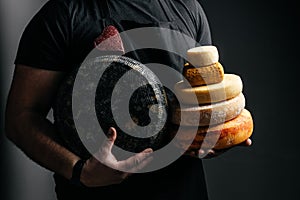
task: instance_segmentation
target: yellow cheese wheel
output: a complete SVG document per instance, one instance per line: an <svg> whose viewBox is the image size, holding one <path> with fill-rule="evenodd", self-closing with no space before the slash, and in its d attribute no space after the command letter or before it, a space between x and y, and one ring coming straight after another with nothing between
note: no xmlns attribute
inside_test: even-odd
<svg viewBox="0 0 300 200"><path fill-rule="evenodd" d="M234 98L228 100L212 104L204 105L200 106L198 105L194 106L188 105L184 105L185 107L180 108L178 104L171 104L170 107L172 112L171 119L172 123L179 125L186 126L204 126L223 123L225 121L231 120L237 116L241 113L245 106L245 98L242 92Z"/></svg>
<svg viewBox="0 0 300 200"><path fill-rule="evenodd" d="M187 51L187 56L188 62L192 64L194 66L201 67L211 65L218 62L219 60L219 55L218 50L215 46L209 45L205 45L207 46L201 46L192 48Z"/></svg>
<svg viewBox="0 0 300 200"><path fill-rule="evenodd" d="M211 149L224 149L232 147L241 143L248 139L252 135L254 126L253 119L251 113L247 109L243 109L240 115L233 119L228 121L223 124L207 127L200 127L199 126L195 137L195 130L188 127L181 128L182 134L178 134L175 142L176 146L182 149L187 150ZM176 135L178 127L174 126L170 129L171 137L173 137ZM193 141L192 144L188 144L187 141Z"/></svg>
<svg viewBox="0 0 300 200"><path fill-rule="evenodd" d="M184 66L183 71L183 75L188 82L192 87L197 86L212 84L218 83L222 81L224 77L224 70L222 64L218 62L216 63L208 66L202 67L195 67L191 65L188 63Z"/></svg>
<svg viewBox="0 0 300 200"><path fill-rule="evenodd" d="M218 102L233 98L234 97L241 93L243 88L243 84L241 79L239 75L233 74L226 74L225 72L223 81L219 83L213 84L194 87L188 87L184 81L179 81L179 82L175 84L174 89L175 94L180 102L187 104L192 104L194 105L211 103ZM196 99L195 97L196 94Z"/></svg>

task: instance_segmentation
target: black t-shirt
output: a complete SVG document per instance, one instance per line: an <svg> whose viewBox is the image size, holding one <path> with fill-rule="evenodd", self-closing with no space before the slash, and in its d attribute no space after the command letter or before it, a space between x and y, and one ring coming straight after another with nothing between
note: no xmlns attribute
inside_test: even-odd
<svg viewBox="0 0 300 200"><path fill-rule="evenodd" d="M192 38L200 45L211 44L211 37L208 22L204 12L197 0L148 0L144 1L136 0L108 0L108 6L105 0L50 0L43 6L26 27L21 38L15 61L16 64L23 64L34 67L62 71L67 71L80 64L94 47L94 41L102 32L105 26L112 24L119 28L120 32L126 30L143 26L157 26L174 28Z"/></svg>
<svg viewBox="0 0 300 200"><path fill-rule="evenodd" d="M81 0L49 0L32 19L24 31L19 44L15 64L21 64L37 68L60 71L69 71L80 65L86 57L95 47L95 41L107 25L114 25L121 32L146 27L158 27L174 29L188 36L193 41L185 41L183 45L179 44L183 53L189 48L200 45L211 45L211 37L208 22L201 6L197 0ZM205 180L201 160L185 156L183 156L172 164L160 170L143 174L134 175L119 185L97 188L77 188L69 184L69 182L55 173L56 189L58 196L62 199L100 199L104 198L117 199L123 198L127 199L207 199ZM143 63L162 63L181 71L184 61L181 57L168 52L168 48L179 48L174 44L178 41L167 38L168 42L163 42L163 50L147 49L145 51L135 50L141 41L137 39L131 43L131 38L124 38L125 50L127 50L127 55Z"/></svg>

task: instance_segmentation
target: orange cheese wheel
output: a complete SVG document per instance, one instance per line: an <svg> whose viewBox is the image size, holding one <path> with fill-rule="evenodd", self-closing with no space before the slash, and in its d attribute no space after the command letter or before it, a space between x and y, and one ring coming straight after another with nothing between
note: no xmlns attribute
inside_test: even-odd
<svg viewBox="0 0 300 200"><path fill-rule="evenodd" d="M252 134L254 126L252 117L251 112L244 108L240 115L233 119L222 124L217 125L208 127L200 127L199 126L195 137L195 133L191 132L192 129L188 127L183 127L183 134L179 134L179 138L176 138L175 145L181 149L187 150L212 149L225 149L239 144L243 142L249 138ZM174 125L174 130L170 132L173 138L177 132L177 127L176 129ZM192 144L187 144L186 141L190 141L193 140ZM194 136L194 139L190 138Z"/></svg>

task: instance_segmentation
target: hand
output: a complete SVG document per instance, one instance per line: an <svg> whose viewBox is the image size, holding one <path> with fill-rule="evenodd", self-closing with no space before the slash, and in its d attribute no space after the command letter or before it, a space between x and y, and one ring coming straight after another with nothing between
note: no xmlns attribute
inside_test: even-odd
<svg viewBox="0 0 300 200"><path fill-rule="evenodd" d="M153 152L152 149L146 149L142 152L135 155L125 160L119 161L114 156L111 151L117 136L117 132L114 128L110 128L109 132L108 137L103 143L99 150L94 156L87 160L83 168L81 176L81 181L85 186L90 187L103 186L122 183L121 182L133 173L124 172L117 169L128 169L128 171L134 172L139 170L146 166L152 159L151 154Z"/></svg>
<svg viewBox="0 0 300 200"><path fill-rule="evenodd" d="M252 141L249 137L248 139L241 143L235 146L225 149L218 150L214 149L210 149L206 151L205 151L201 149L197 151L190 151L185 154L190 155L192 155L191 156L204 159L208 159L216 157L220 155L237 146L241 146L248 147L252 145Z"/></svg>

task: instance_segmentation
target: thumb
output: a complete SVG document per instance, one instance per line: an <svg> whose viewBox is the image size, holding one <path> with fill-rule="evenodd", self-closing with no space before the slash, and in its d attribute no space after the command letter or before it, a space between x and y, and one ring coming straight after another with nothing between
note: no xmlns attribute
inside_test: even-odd
<svg viewBox="0 0 300 200"><path fill-rule="evenodd" d="M112 141L113 143L116 139L117 133L115 128L111 127L110 127L107 134L108 140Z"/></svg>
<svg viewBox="0 0 300 200"><path fill-rule="evenodd" d="M116 139L117 135L116 129L112 127L110 127L107 134L107 138L104 141L101 147L102 151L107 152L107 153L111 152L113 146Z"/></svg>

